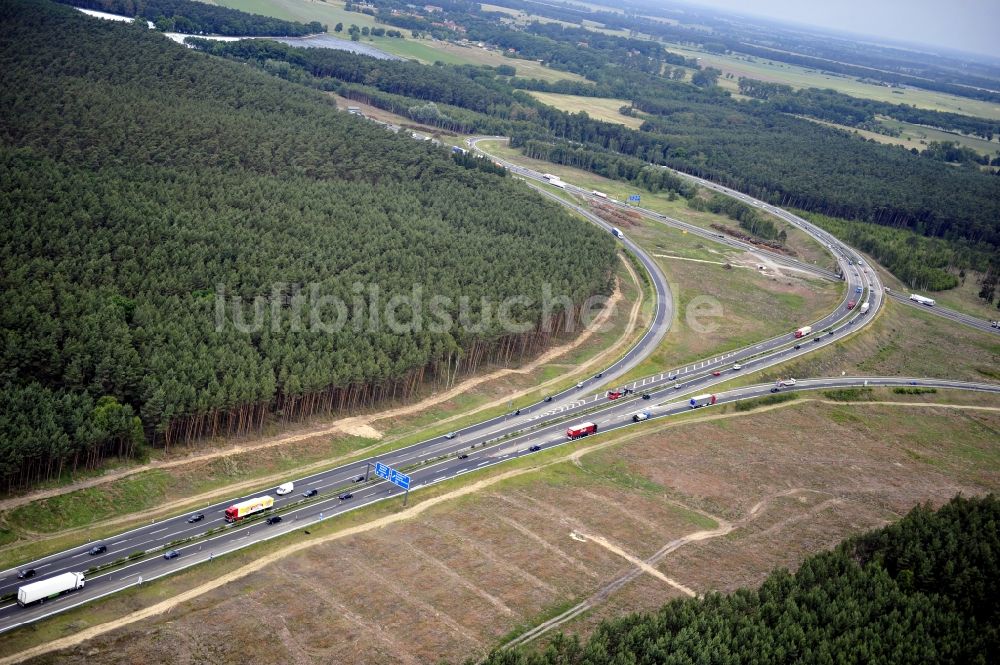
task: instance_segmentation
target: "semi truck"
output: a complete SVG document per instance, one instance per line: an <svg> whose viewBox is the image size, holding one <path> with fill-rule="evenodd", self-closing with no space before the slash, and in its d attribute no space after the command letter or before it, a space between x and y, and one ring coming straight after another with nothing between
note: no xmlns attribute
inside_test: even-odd
<svg viewBox="0 0 1000 665"><path fill-rule="evenodd" d="M715 394L705 394L692 397L689 402L690 408L695 409L704 406L716 404L717 398Z"/></svg>
<svg viewBox="0 0 1000 665"><path fill-rule="evenodd" d="M566 434L569 439L575 439L589 435L597 432L597 425L592 422L587 422L572 426L567 429Z"/></svg>
<svg viewBox="0 0 1000 665"><path fill-rule="evenodd" d="M50 578L19 587L17 593L17 602L22 607L36 602L57 597L67 592L84 588L85 581L83 572L68 572Z"/></svg>
<svg viewBox="0 0 1000 665"><path fill-rule="evenodd" d="M794 338L801 338L808 335L812 332L812 326L804 326L794 331Z"/></svg>
<svg viewBox="0 0 1000 665"><path fill-rule="evenodd" d="M608 197L606 193L601 192L597 190L592 190L592 194L598 198L607 199Z"/></svg>
<svg viewBox="0 0 1000 665"><path fill-rule="evenodd" d="M930 307L935 305L935 300L916 294L910 294L909 299L916 302Z"/></svg>
<svg viewBox="0 0 1000 665"><path fill-rule="evenodd" d="M870 302L866 302L861 304L861 306L859 310L860 314L866 314L868 311L870 307Z"/></svg>
<svg viewBox="0 0 1000 665"><path fill-rule="evenodd" d="M620 239L624 239L624 235L622 231L616 227L615 227L613 228L612 229L612 233L615 237Z"/></svg>
<svg viewBox="0 0 1000 665"><path fill-rule="evenodd" d="M566 189L566 183L557 178L549 181L549 185L550 184L559 188Z"/></svg>
<svg viewBox="0 0 1000 665"><path fill-rule="evenodd" d="M263 496L250 499L232 505L225 510L225 517L226 521L232 523L240 520L250 515L267 510L273 507L274 503L274 499L268 494Z"/></svg>

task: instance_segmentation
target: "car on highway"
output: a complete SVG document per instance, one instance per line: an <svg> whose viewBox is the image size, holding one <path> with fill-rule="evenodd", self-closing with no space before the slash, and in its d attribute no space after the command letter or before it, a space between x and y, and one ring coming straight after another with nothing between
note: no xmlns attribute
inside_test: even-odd
<svg viewBox="0 0 1000 665"><path fill-rule="evenodd" d="M834 333L835 332L831 329L832 330L828 330L827 333L829 335L833 335Z"/></svg>
<svg viewBox="0 0 1000 665"><path fill-rule="evenodd" d="M463 453L458 456L459 459L468 459L469 455L467 453Z"/></svg>
<svg viewBox="0 0 1000 665"><path fill-rule="evenodd" d="M576 384L576 388L583 388L584 384L583 382L579 382Z"/></svg>
<svg viewBox="0 0 1000 665"><path fill-rule="evenodd" d="M353 494L349 492L341 493L338 497L339 500L344 501L352 498Z"/></svg>
<svg viewBox="0 0 1000 665"><path fill-rule="evenodd" d="M93 546L89 551L88 549L88 554L92 556L98 555L107 552L107 546L103 544Z"/></svg>
<svg viewBox="0 0 1000 665"><path fill-rule="evenodd" d="M719 377L717 376L721 376L721 371L720 371L717 370L712 372L712 376Z"/></svg>
<svg viewBox="0 0 1000 665"><path fill-rule="evenodd" d="M453 439L457 436L456 432L450 432L445 435L446 440L447 439Z"/></svg>
<svg viewBox="0 0 1000 665"><path fill-rule="evenodd" d="M602 378L603 374L603 372L598 372L595 376L594 378Z"/></svg>
<svg viewBox="0 0 1000 665"><path fill-rule="evenodd" d="M360 474L362 475L355 476L352 480L352 482L356 483L363 482L367 479L366 478L364 474Z"/></svg>
<svg viewBox="0 0 1000 665"><path fill-rule="evenodd" d="M173 549L164 553L163 558L169 560L179 557L179 550Z"/></svg>
<svg viewBox="0 0 1000 665"><path fill-rule="evenodd" d="M187 523L196 523L203 520L206 516L202 513L197 514L193 514L187 519Z"/></svg>
<svg viewBox="0 0 1000 665"><path fill-rule="evenodd" d="M642 393L641 397L643 400L647 400L651 399L651 395L648 393Z"/></svg>
<svg viewBox="0 0 1000 665"><path fill-rule="evenodd" d="M18 579L28 579L33 578L36 574L36 569L24 569L19 572L17 576Z"/></svg>
<svg viewBox="0 0 1000 665"><path fill-rule="evenodd" d="M541 446L537 445L534 445L530 446L528 450L531 452L536 452L541 450Z"/></svg>
<svg viewBox="0 0 1000 665"><path fill-rule="evenodd" d="M275 493L280 496L286 495L291 493L294 489L294 483L290 482L281 485L276 488Z"/></svg>
<svg viewBox="0 0 1000 665"><path fill-rule="evenodd" d="M822 338L818 337L813 339L814 342L820 342Z"/></svg>
<svg viewBox="0 0 1000 665"><path fill-rule="evenodd" d="M547 403L552 401L552 396L546 396L543 401Z"/></svg>
<svg viewBox="0 0 1000 665"><path fill-rule="evenodd" d="M680 383L675 383L673 387L674 387L675 390L678 389L682 388L682 384Z"/></svg>
<svg viewBox="0 0 1000 665"><path fill-rule="evenodd" d="M277 524L282 521L282 517L279 515L274 515L267 518L266 523L269 525Z"/></svg>
<svg viewBox="0 0 1000 665"><path fill-rule="evenodd" d="M801 344L796 344L794 347L795 350L797 350L801 349Z"/></svg>
<svg viewBox="0 0 1000 665"><path fill-rule="evenodd" d="M771 393L776 393L780 391L780 390L776 385L774 388L773 386L770 390Z"/></svg>
<svg viewBox="0 0 1000 665"><path fill-rule="evenodd" d="M673 381L677 379L678 375L676 374L672 374L667 377L669 381Z"/></svg>
<svg viewBox="0 0 1000 665"><path fill-rule="evenodd" d="M790 378L778 381L779 386L785 387L796 386L796 378Z"/></svg>
<svg viewBox="0 0 1000 665"><path fill-rule="evenodd" d="M739 371L742 369L742 365L739 363L735 363L732 367L733 372L734 371Z"/></svg>

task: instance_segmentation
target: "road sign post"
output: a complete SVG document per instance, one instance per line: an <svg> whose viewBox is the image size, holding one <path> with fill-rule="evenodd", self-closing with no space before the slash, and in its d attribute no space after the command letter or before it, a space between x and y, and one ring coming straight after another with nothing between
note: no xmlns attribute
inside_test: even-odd
<svg viewBox="0 0 1000 665"><path fill-rule="evenodd" d="M375 474L380 477L405 490L404 497L404 508L408 500L408 492L410 488L410 477L390 467L379 462L375 462Z"/></svg>

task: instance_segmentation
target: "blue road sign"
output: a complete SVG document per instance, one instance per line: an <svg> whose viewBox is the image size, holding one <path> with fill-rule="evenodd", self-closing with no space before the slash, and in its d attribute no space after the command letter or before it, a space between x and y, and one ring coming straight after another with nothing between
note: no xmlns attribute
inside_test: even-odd
<svg viewBox="0 0 1000 665"><path fill-rule="evenodd" d="M404 490L408 490L410 485L410 477L393 469L389 480Z"/></svg>
<svg viewBox="0 0 1000 665"><path fill-rule="evenodd" d="M628 200L630 202L640 202L641 198L639 194L629 195Z"/></svg>
<svg viewBox="0 0 1000 665"><path fill-rule="evenodd" d="M408 490L410 485L410 477L384 464L377 462L374 469L376 475L387 480L405 490Z"/></svg>

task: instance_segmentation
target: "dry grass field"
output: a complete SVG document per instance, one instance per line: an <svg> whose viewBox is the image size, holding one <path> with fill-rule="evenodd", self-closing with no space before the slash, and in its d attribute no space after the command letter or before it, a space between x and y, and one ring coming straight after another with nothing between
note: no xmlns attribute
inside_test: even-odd
<svg viewBox="0 0 1000 665"><path fill-rule="evenodd" d="M774 566L796 567L806 555L831 547L845 536L893 521L919 502L941 503L957 493L979 494L1000 488L1000 412L941 408L804 402L777 409L651 429L629 442L551 465L435 507L413 519L292 554L254 574L180 605L164 615L120 628L76 647L34 659L35 663L394 663L459 662L481 654L535 624L591 598L594 607L560 629L586 632L598 619L625 611L654 607L690 592L727 591L760 581ZM630 579L602 596L601 592L628 575ZM643 572L636 574L636 562L648 559ZM700 532L702 540L680 540Z"/></svg>

